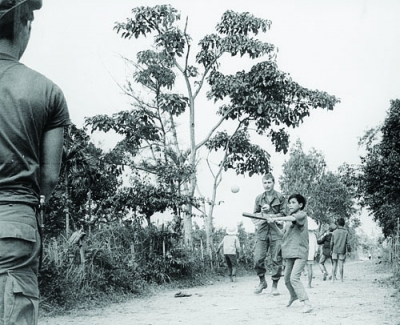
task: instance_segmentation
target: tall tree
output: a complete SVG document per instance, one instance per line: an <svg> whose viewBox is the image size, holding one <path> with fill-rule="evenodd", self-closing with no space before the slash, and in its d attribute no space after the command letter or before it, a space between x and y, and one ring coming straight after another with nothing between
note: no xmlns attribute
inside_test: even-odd
<svg viewBox="0 0 400 325"><path fill-rule="evenodd" d="M362 158L361 163L360 186L360 197L362 204L373 213L374 219L382 228L384 236L391 236L396 228L400 213L400 178L399 174L400 166L400 99L390 101L390 106L383 124L366 132L360 142L365 146L367 153Z"/></svg>
<svg viewBox="0 0 400 325"><path fill-rule="evenodd" d="M283 164L283 173L279 180L281 188L286 195L290 195L294 193L299 193L306 197L308 202L306 208L309 215L321 225L330 223L340 216L349 220L352 215L356 212L354 205L354 195L343 181L341 176L326 169L326 164L324 156L313 148L308 154L304 152L301 141L297 140L296 144L291 148L289 160Z"/></svg>
<svg viewBox="0 0 400 325"><path fill-rule="evenodd" d="M115 25L115 29L125 40L154 34L154 47L137 53L137 62L130 61L134 68L133 78L124 90L133 100L133 110L118 113L112 116L96 116L86 120L93 130L114 131L124 136L124 149L132 167L154 174L158 165L163 164L177 171L180 178L171 182L170 191L178 191L190 198L195 198L198 178L197 170L203 159L203 149L220 151L222 158L212 184L212 201L216 202L216 193L222 170L233 169L240 174L266 173L269 169L269 154L261 148L252 144L250 140L250 130L262 135L267 135L278 150L286 152L288 148L288 135L285 128L298 126L313 108L323 108L332 110L338 99L324 92L305 88L293 81L289 75L279 70L276 61L277 54L274 46L254 36L268 31L272 21L255 17L249 13L225 12L216 26L216 33L204 36L198 43L198 50L193 59L193 40L187 32L188 18L182 28L179 24L181 16L176 9L166 4L153 7L137 7L132 10L132 17ZM229 60L223 56L246 56L257 61L249 71L240 70L230 74L221 72L220 67ZM189 202L181 207L186 242L191 242L193 204ZM199 141L198 114L210 117L202 130L207 130ZM207 86L208 90L205 97L213 101L214 105L196 105L203 94L202 89ZM138 85L144 87L146 94L139 95ZM222 129L223 125L232 131L228 132Z"/></svg>

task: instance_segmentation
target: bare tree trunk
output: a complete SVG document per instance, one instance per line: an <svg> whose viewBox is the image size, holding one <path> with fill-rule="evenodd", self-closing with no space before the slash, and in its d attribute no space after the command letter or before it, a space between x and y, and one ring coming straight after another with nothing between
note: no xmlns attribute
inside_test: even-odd
<svg viewBox="0 0 400 325"><path fill-rule="evenodd" d="M69 236L70 223L69 212L69 191L68 176L66 171L65 176L65 188L66 192L65 205L65 210L66 226L65 224L66 230L65 228L66 233L66 237L68 240Z"/></svg>
<svg viewBox="0 0 400 325"><path fill-rule="evenodd" d="M212 195L210 201L210 207L206 216L205 220L206 242L206 248L208 255L212 257L213 249L214 233L213 218L213 214L214 208L217 203L216 202L216 194L218 186L221 181L221 178L219 173L216 178L214 178L213 188Z"/></svg>
<svg viewBox="0 0 400 325"><path fill-rule="evenodd" d="M193 240L192 239L192 209L190 206L186 206L183 212L184 230L184 235L185 245L190 248Z"/></svg>
<svg viewBox="0 0 400 325"><path fill-rule="evenodd" d="M183 224L184 231L184 235L185 245L190 248L192 247L192 230L193 232L192 225L192 207L190 204L186 204L182 209L184 225ZM189 184L185 184L185 191L184 191L189 197L193 197L194 196L195 188L197 183L197 179L195 173L191 178L191 183Z"/></svg>
<svg viewBox="0 0 400 325"><path fill-rule="evenodd" d="M205 221L205 225L207 242L206 245L208 254L212 257L213 247L213 237L214 233L213 224L213 211L216 204L220 204L216 202L216 196L218 187L222 180L222 174L224 166L224 162L225 162L228 155L227 151L229 146L229 140L225 147L224 157L221 162L217 171L215 175L209 163L207 158L207 162L211 173L214 179L212 191L211 201L211 205ZM234 134L240 129L240 123L234 133Z"/></svg>
<svg viewBox="0 0 400 325"><path fill-rule="evenodd" d="M151 226L151 215L149 216L150 215L146 215L145 218L148 226Z"/></svg>
<svg viewBox="0 0 400 325"><path fill-rule="evenodd" d="M210 207L205 219L206 243L207 252L212 258L213 248L213 237L214 233L213 222L213 213L215 205L220 204L216 202L217 194L216 196L218 187L222 180L223 163L220 165L218 170L216 174L214 174L212 169L207 158L207 162L209 166L210 171L214 178L211 198L210 203ZM225 153L225 159L226 157L226 151Z"/></svg>

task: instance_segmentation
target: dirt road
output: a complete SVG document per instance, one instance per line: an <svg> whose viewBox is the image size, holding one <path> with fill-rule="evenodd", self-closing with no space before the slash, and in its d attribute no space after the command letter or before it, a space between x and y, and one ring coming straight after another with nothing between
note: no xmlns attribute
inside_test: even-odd
<svg viewBox="0 0 400 325"><path fill-rule="evenodd" d="M339 282L322 281L322 276L316 264L314 268L313 288L306 289L314 308L310 314L301 314L302 305L297 301L289 308L285 307L289 296L282 277L278 287L281 295L277 296L270 295L270 287L259 295L255 295L253 291L257 284L257 277L238 277L237 283L232 283L225 280L211 285L184 290L190 297L174 298L176 291L165 291L153 297L142 299L137 299L121 304L116 304L104 309L88 311L83 314L39 319L39 324L63 325L70 324L103 325L176 325L180 324L193 325L206 325L210 324L223 325L246 324L293 325L312 324L329 325L400 325L400 291L389 284L390 272L374 261L358 261L345 263L345 278L343 283ZM306 275L301 278L306 284Z"/></svg>

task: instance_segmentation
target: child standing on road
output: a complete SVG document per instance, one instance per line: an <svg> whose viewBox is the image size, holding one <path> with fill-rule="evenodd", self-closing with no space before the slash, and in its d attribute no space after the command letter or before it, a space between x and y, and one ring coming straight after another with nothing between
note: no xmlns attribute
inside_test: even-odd
<svg viewBox="0 0 400 325"><path fill-rule="evenodd" d="M226 234L221 242L218 247L217 252L218 254L223 247L223 252L228 269L228 274L231 282L236 282L237 259L239 255L240 249L240 244L239 240L237 236L237 227L235 226L227 227Z"/></svg>
<svg viewBox="0 0 400 325"><path fill-rule="evenodd" d="M314 262L317 252L318 248L317 239L315 234L315 230L319 227L316 223L312 218L308 217L307 216L308 222L308 230L309 246L307 262L306 261L307 268L308 284L308 288L312 288L313 270L313 266Z"/></svg>
<svg viewBox="0 0 400 325"><path fill-rule="evenodd" d="M336 279L336 274L338 265L339 263L339 269L341 281L343 282L344 263L346 258L348 239L348 231L344 228L345 222L344 218L339 218L337 221L338 228L333 231L330 245L332 254L333 268L333 276L332 281L334 282Z"/></svg>
<svg viewBox="0 0 400 325"><path fill-rule="evenodd" d="M299 194L292 194L288 200L289 216L272 218L267 218L267 220L270 224L274 224L274 221L290 221L286 226L283 234L282 251L282 257L286 260L285 275L284 274L285 284L289 291L291 297L286 307L290 307L295 300L303 301L303 313L308 313L312 311L312 306L304 287L300 280L301 274L305 267L308 256L309 243L308 232L308 226L307 215L303 210L306 204L305 198Z"/></svg>

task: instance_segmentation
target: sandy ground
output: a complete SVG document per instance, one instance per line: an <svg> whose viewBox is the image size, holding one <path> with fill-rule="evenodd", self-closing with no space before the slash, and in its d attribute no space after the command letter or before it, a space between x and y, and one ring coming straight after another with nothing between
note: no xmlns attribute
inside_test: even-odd
<svg viewBox="0 0 400 325"><path fill-rule="evenodd" d="M297 300L290 308L286 307L289 295L282 278L278 287L281 294L277 296L270 295L270 281L268 281L269 288L259 295L252 293L259 281L256 277L238 277L237 282L233 283L229 282L225 279L211 285L192 288L182 291L192 296L175 298L176 291L166 290L159 294L148 298L136 299L120 304L115 304L107 308L93 310L66 316L43 318L39 320L39 324L63 325L68 324L109 325L173 325L177 324L196 325L217 324L215 325L239 324L300 325L304 324L353 325L400 325L400 294L399 289L395 289L391 280L390 270L385 270L383 266L372 261L362 261L346 262L344 282L323 281L318 266L314 264L314 273L313 288L306 289L314 309L310 314L301 314L302 306ZM307 281L306 276L302 276L303 284Z"/></svg>

